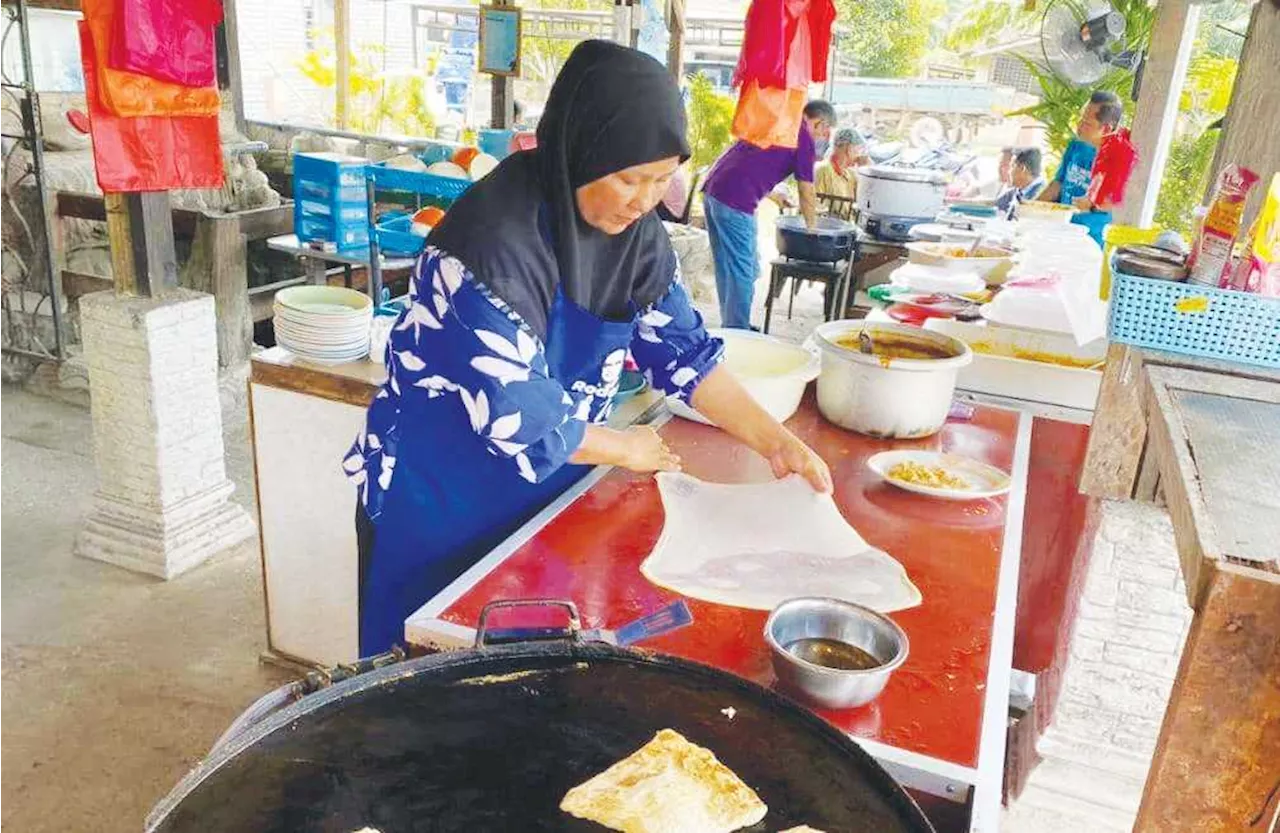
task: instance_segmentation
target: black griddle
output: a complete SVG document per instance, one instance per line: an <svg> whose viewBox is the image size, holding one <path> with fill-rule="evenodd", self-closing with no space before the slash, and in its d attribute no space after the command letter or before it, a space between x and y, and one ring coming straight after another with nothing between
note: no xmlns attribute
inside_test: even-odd
<svg viewBox="0 0 1280 833"><path fill-rule="evenodd" d="M381 832L601 831L605 828L572 818L557 808L566 792L641 747L660 729L671 728L712 751L760 795L770 808L765 820L747 831L780 831L802 823L830 833L933 831L918 807L876 762L839 731L785 697L726 672L667 656L595 643L557 642L500 646L434 655L373 671L304 698L217 749L156 808L147 824L147 833L265 833L303 831L350 833L367 826Z"/></svg>

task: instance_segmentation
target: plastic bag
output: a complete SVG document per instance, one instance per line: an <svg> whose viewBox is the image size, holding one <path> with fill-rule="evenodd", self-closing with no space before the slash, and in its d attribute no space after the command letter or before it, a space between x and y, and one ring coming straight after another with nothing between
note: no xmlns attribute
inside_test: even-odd
<svg viewBox="0 0 1280 833"><path fill-rule="evenodd" d="M762 148L777 146L792 148L797 146L799 134L807 92L806 88L779 89L762 87L754 80L744 86L740 94L732 126L732 133L737 138Z"/></svg>
<svg viewBox="0 0 1280 833"><path fill-rule="evenodd" d="M221 0L115 0L118 10L110 41L109 66L188 86L216 87L216 56L214 44L214 28L222 17Z"/></svg>
<svg viewBox="0 0 1280 833"><path fill-rule="evenodd" d="M222 187L224 175L217 116L149 116L126 118L114 115L105 107L99 96L98 68L92 35L87 24L79 22L86 102L90 116L95 166L99 185L104 192L127 192L186 188L210 189Z"/></svg>
<svg viewBox="0 0 1280 833"><path fill-rule="evenodd" d="M103 105L114 114L120 116L180 115L185 116L217 115L221 106L218 90L213 86L195 87L176 84L133 72L114 69L99 59L98 66L98 92ZM95 56L106 56L114 23L121 18L120 4L128 0L83 0L83 14L92 34Z"/></svg>
<svg viewBox="0 0 1280 833"><path fill-rule="evenodd" d="M1263 206L1254 224L1231 285L1233 289L1280 298L1280 172L1273 175Z"/></svg>

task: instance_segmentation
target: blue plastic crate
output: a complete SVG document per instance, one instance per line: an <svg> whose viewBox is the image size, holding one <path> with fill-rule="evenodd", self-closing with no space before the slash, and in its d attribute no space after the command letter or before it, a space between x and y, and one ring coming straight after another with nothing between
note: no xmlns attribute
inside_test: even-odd
<svg viewBox="0 0 1280 833"><path fill-rule="evenodd" d="M301 242L323 241L334 242L339 249L349 249L367 246L369 239L369 227L367 222L335 226L328 218L304 216L295 218L295 233Z"/></svg>
<svg viewBox="0 0 1280 833"><path fill-rule="evenodd" d="M461 196L472 183L466 180L426 173L386 167L384 163L369 164L367 171L368 178L380 189L404 191L451 202Z"/></svg>
<svg viewBox="0 0 1280 833"><path fill-rule="evenodd" d="M410 215L401 213L383 215L376 226L377 243L383 253L390 256L415 257L424 249L426 237L412 233L412 219Z"/></svg>
<svg viewBox="0 0 1280 833"><path fill-rule="evenodd" d="M1117 272L1113 276L1108 335L1111 340L1147 348L1268 367L1280 367L1280 299L1255 294L1134 276Z"/></svg>
<svg viewBox="0 0 1280 833"><path fill-rule="evenodd" d="M295 181L303 180L338 188L362 188L364 184L365 170L368 163L366 159L349 155L329 152L298 153L293 156L293 176Z"/></svg>

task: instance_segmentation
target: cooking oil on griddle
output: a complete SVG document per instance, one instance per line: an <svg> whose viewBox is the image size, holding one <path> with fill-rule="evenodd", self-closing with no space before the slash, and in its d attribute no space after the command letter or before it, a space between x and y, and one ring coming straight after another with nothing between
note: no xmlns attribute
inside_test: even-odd
<svg viewBox="0 0 1280 833"><path fill-rule="evenodd" d="M785 645L785 651L802 660L825 667L840 670L868 670L881 666L883 662L870 653L856 646L839 640L827 638L803 638Z"/></svg>

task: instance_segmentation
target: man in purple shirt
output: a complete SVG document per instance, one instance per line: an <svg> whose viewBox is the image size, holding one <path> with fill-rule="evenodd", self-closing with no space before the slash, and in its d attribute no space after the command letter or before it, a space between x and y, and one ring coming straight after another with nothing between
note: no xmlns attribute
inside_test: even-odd
<svg viewBox="0 0 1280 833"><path fill-rule="evenodd" d="M757 231L755 212L760 202L788 177L794 176L798 185L801 213L810 229L816 223L816 193L813 185L815 161L824 155L836 117L833 107L825 101L815 100L805 106L796 149L775 146L763 149L744 141L735 142L715 163L704 188L704 203L707 227L714 263L722 326L728 328L751 329L750 314L755 282L758 276Z"/></svg>

